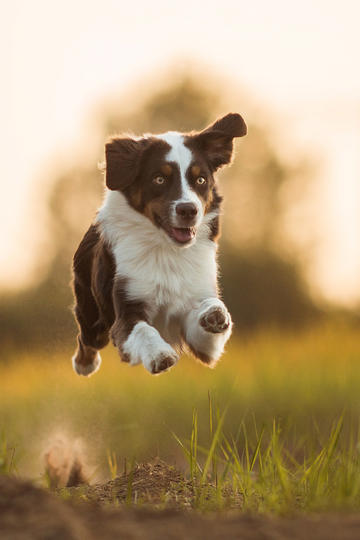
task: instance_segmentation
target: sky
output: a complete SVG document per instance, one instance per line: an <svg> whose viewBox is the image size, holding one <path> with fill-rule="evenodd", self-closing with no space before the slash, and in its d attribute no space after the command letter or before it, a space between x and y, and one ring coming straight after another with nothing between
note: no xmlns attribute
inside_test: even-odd
<svg viewBox="0 0 360 540"><path fill-rule="evenodd" d="M141 0L131 3L118 0L53 0L14 0L3 5L0 26L0 61L2 77L0 106L2 162L0 195L3 202L0 217L1 243L0 286L12 286L25 283L33 270L42 223L41 209L36 204L38 182L46 188L46 176L56 163L72 160L86 137L91 138L89 119L98 104L114 93L120 93L166 66L185 58L202 63L210 69L223 75L227 85L232 79L279 121L276 138L279 149L286 153L307 151L316 156L321 165L313 201L313 229L317 240L309 270L314 287L319 289L326 299L351 305L360 300L360 151L360 71L358 67L360 4L357 0L290 0L184 1Z"/></svg>

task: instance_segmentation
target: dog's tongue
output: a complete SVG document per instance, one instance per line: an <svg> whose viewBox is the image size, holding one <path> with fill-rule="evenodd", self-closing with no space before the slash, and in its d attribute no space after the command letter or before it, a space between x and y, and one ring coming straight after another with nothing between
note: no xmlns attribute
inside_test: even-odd
<svg viewBox="0 0 360 540"><path fill-rule="evenodd" d="M194 229L192 228L172 228L172 232L174 239L180 243L184 243L188 242L193 238L194 234Z"/></svg>

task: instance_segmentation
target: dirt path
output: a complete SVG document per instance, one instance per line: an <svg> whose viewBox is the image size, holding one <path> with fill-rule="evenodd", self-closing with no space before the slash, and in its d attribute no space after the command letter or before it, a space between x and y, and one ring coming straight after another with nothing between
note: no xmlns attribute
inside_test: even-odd
<svg viewBox="0 0 360 540"><path fill-rule="evenodd" d="M118 500L126 496L127 486L121 479L89 489L86 496L87 501L82 503L62 500L59 496L10 476L1 476L0 481L0 540L44 540L147 539L151 540L168 539L189 539L296 540L304 539L329 540L358 540L360 536L360 515L336 514L280 519L244 515L238 511L230 515L218 514L204 517L192 511L160 510L142 509L136 508L130 509L123 505L117 506L114 492ZM153 501L169 484L160 467L146 465L138 469L136 480L139 491L143 487ZM76 498L82 500L80 487ZM179 473L173 471L173 479ZM186 484L182 493L186 496Z"/></svg>

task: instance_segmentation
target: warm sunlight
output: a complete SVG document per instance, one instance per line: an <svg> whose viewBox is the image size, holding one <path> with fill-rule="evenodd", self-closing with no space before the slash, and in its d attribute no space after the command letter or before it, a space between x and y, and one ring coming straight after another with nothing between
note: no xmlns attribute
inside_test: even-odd
<svg viewBox="0 0 360 540"><path fill-rule="evenodd" d="M2 175L0 182L0 346L0 537L27 540L38 538L180 540L202 538L356 540L360 538L360 144L360 0L151 0L13 0L3 3L0 21Z"/></svg>
<svg viewBox="0 0 360 540"><path fill-rule="evenodd" d="M75 155L84 154L103 134L98 132L94 111L111 96L118 95L177 62L182 66L188 60L198 62L223 77L225 86L232 80L273 120L274 142L282 153L296 155L304 150L317 162L316 183L307 213L308 221L296 222L299 234L314 238L311 252L307 253L307 272L314 289L319 289L327 299L353 305L360 299L360 250L357 236L360 229L359 156L360 73L357 66L357 52L360 48L358 26L360 7L356 0L344 2L306 1L295 4L285 0L244 2L224 1L220 6L215 2L140 2L133 4L110 0L87 2L82 0L57 2L16 0L2 9L1 33L6 42L0 53L4 62L1 144L4 151L1 196L4 202L1 216L2 242L0 276L2 286L11 287L26 283L38 268L34 254L44 249L41 232L46 219L44 210L39 207L39 189L46 193L52 172L59 164L72 163ZM247 120L251 131L252 118L250 111ZM93 155L94 162L102 156Z"/></svg>

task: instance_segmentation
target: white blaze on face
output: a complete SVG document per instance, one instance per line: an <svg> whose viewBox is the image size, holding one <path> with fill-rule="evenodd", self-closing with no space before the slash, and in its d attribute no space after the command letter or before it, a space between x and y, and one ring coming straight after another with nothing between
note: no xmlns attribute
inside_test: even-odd
<svg viewBox="0 0 360 540"><path fill-rule="evenodd" d="M177 132L169 132L156 136L168 143L171 147L171 149L165 157L167 161L176 163L178 166L180 171L181 187L181 193L180 198L174 201L172 205L172 216L174 221L176 221L176 213L175 209L177 204L191 202L197 207L197 224L199 224L203 217L203 207L199 197L194 190L192 190L186 177L186 173L191 164L193 157L192 153L189 148L185 146L183 135Z"/></svg>

